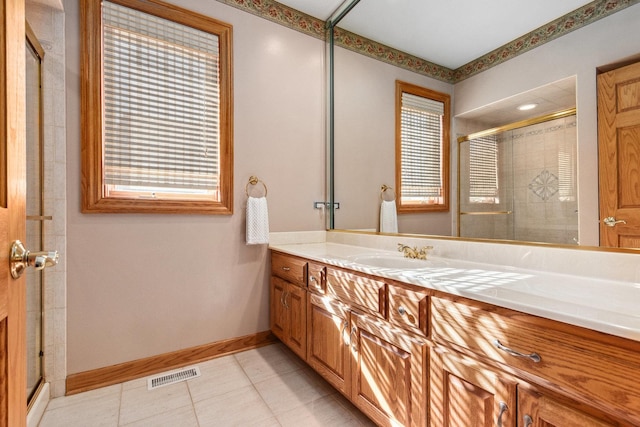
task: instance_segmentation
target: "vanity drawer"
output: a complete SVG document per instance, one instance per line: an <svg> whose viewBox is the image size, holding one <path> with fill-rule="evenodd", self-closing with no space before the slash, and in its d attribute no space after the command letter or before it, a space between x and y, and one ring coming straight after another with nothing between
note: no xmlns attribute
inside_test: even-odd
<svg viewBox="0 0 640 427"><path fill-rule="evenodd" d="M307 262L298 258L275 252L272 252L271 262L272 266L272 274L281 278L291 283L293 283L306 288L307 270Z"/></svg>
<svg viewBox="0 0 640 427"><path fill-rule="evenodd" d="M428 333L428 297L427 292L415 291L391 284L388 287L388 317L390 322L400 327L408 328L415 332L418 332L426 336Z"/></svg>
<svg viewBox="0 0 640 427"><path fill-rule="evenodd" d="M325 279L326 271L326 267L320 264L310 263L308 265L308 287L309 289L321 294L325 294L326 290L326 283Z"/></svg>
<svg viewBox="0 0 640 427"><path fill-rule="evenodd" d="M334 295L345 303L367 310L372 313L384 318L386 313L385 307L386 287L385 282L354 274L348 272L329 268L326 275L326 292Z"/></svg>
<svg viewBox="0 0 640 427"><path fill-rule="evenodd" d="M620 338L510 310L463 300L432 297L432 334L434 341L449 342L473 351L482 360L495 361L516 369L528 380L537 382L607 411L613 410L622 418L632 420L640 426L640 389L636 386L640 381L640 348L636 343Z"/></svg>

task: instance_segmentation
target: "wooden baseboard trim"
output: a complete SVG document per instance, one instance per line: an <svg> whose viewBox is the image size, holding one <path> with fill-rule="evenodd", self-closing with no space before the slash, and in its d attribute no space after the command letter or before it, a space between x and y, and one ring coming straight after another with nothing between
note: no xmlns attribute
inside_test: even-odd
<svg viewBox="0 0 640 427"><path fill-rule="evenodd" d="M124 363L69 375L66 379L66 396L139 378L157 373L208 360L222 356L275 343L278 339L269 331L265 331L254 334L198 346Z"/></svg>

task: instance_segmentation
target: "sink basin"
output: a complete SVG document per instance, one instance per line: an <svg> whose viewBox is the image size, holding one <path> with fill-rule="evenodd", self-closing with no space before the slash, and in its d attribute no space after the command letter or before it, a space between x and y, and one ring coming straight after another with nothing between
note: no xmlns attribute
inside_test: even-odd
<svg viewBox="0 0 640 427"><path fill-rule="evenodd" d="M433 267L435 266L433 260L424 260L405 258L400 255L395 256L386 254L370 254L366 255L362 255L350 257L349 260L356 263L374 267L384 268L405 269L413 269L411 270Z"/></svg>

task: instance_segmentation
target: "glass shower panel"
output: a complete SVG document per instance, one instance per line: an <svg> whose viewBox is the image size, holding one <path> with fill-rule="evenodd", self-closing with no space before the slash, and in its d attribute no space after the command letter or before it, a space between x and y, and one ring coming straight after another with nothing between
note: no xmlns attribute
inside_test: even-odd
<svg viewBox="0 0 640 427"><path fill-rule="evenodd" d="M27 222L26 239L25 246L32 251L42 251L43 246L42 237L43 210L42 165L43 165L41 95L41 58L28 42L27 44L26 55L26 124L27 196L26 200ZM27 269L25 274L27 290L27 317L26 321L27 337L27 399L32 399L43 377L42 351L43 347L42 314L43 308L42 273L33 269Z"/></svg>
<svg viewBox="0 0 640 427"><path fill-rule="evenodd" d="M514 226L512 214L514 179L512 164L512 156L511 131L490 135L463 142L460 147L460 237L501 239L512 240L514 236Z"/></svg>

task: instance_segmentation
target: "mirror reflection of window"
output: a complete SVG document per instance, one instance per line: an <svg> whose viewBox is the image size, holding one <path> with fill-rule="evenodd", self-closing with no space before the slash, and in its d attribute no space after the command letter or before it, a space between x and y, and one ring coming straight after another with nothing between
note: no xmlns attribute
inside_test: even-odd
<svg viewBox="0 0 640 427"><path fill-rule="evenodd" d="M496 135L482 136L469 141L469 203L499 204L499 196L498 148Z"/></svg>

